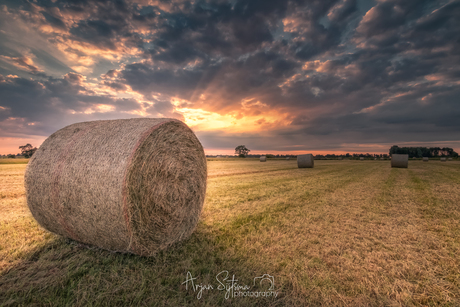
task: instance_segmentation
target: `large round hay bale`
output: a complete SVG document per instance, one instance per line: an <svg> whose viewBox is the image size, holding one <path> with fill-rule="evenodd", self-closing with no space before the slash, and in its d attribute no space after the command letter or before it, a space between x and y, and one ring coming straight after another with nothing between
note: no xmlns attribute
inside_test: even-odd
<svg viewBox="0 0 460 307"><path fill-rule="evenodd" d="M360 157L360 160L364 160L364 157Z"/></svg>
<svg viewBox="0 0 460 307"><path fill-rule="evenodd" d="M266 156L261 156L260 158L260 162L266 162Z"/></svg>
<svg viewBox="0 0 460 307"><path fill-rule="evenodd" d="M450 161L454 160L451 158L446 159L449 161Z"/></svg>
<svg viewBox="0 0 460 307"><path fill-rule="evenodd" d="M391 159L391 167L402 168L408 168L408 154L392 154Z"/></svg>
<svg viewBox="0 0 460 307"><path fill-rule="evenodd" d="M290 157L286 157L286 160L290 160Z"/></svg>
<svg viewBox="0 0 460 307"><path fill-rule="evenodd" d="M39 224L50 231L86 244L95 245L108 250L130 252L141 255L151 255L189 236L195 228L199 219L205 197L207 172L206 158L201 144L192 131L182 122L172 119L127 119L86 122L70 125L56 132L46 139L28 163L25 176L27 203L33 215Z"/></svg>
<svg viewBox="0 0 460 307"><path fill-rule="evenodd" d="M423 162L428 162L429 160L429 158L428 157L424 157L422 158Z"/></svg>
<svg viewBox="0 0 460 307"><path fill-rule="evenodd" d="M314 159L312 154L306 154L302 155L298 155L297 158L298 168L313 168L314 166Z"/></svg>
<svg viewBox="0 0 460 307"><path fill-rule="evenodd" d="M443 158L440 158L441 163L442 162L446 162L446 158L445 157L441 157Z"/></svg>

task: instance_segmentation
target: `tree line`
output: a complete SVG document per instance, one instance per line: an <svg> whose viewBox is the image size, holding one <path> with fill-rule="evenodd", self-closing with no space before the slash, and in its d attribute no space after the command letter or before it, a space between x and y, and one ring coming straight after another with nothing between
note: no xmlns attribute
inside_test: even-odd
<svg viewBox="0 0 460 307"><path fill-rule="evenodd" d="M347 158L361 158L361 157L369 159L374 158L389 158L393 154L408 154L410 158L434 157L452 157L456 158L460 155L451 148L447 147L400 147L395 145L390 148L389 154L381 154L357 153L349 154L351 153L341 154L330 154L320 155L322 154L315 155L315 159L324 159ZM235 153L240 157L258 157L262 154L254 155L249 154L250 150L244 145L240 145L235 148ZM265 154L266 158L285 157L296 157L296 155L283 155Z"/></svg>
<svg viewBox="0 0 460 307"><path fill-rule="evenodd" d="M389 153L390 155L395 154L408 154L409 158L436 157L458 157L458 153L451 148L447 147L439 148L441 147L399 147L395 145L390 148Z"/></svg>

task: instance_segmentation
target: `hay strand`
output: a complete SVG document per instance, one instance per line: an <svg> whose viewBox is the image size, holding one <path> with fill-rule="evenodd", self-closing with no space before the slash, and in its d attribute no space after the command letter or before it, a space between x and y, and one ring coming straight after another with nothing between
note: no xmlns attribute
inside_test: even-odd
<svg viewBox="0 0 460 307"><path fill-rule="evenodd" d="M53 232L87 244L95 245L108 250L130 252L141 255L152 255L176 242L188 237L197 225L205 197L207 169L203 148L193 132L182 122L172 119L128 119L87 122L74 124L57 131L47 139L32 157L26 169L25 180L27 203L33 215L40 225Z"/></svg>

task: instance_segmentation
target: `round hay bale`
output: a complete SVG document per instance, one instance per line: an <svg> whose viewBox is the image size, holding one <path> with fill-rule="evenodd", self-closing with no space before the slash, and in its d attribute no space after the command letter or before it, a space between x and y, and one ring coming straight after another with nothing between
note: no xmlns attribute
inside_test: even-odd
<svg viewBox="0 0 460 307"><path fill-rule="evenodd" d="M391 167L402 168L408 168L408 154L393 154L391 157Z"/></svg>
<svg viewBox="0 0 460 307"><path fill-rule="evenodd" d="M424 157L422 158L423 162L428 162L429 160L429 158L428 157Z"/></svg>
<svg viewBox="0 0 460 307"><path fill-rule="evenodd" d="M451 158L446 159L449 161L450 161L454 160Z"/></svg>
<svg viewBox="0 0 460 307"><path fill-rule="evenodd" d="M191 235L198 222L205 197L207 172L206 158L201 144L192 131L183 123L174 119L144 119L107 120L78 123L66 127L49 136L29 161L25 175L25 183L27 202L31 212L40 225L50 231L83 243L114 251L130 252L135 254L149 256Z"/></svg>
<svg viewBox="0 0 460 307"><path fill-rule="evenodd" d="M260 158L260 162L266 162L266 156L261 156Z"/></svg>
<svg viewBox="0 0 460 307"><path fill-rule="evenodd" d="M364 160L364 157L360 157L360 160Z"/></svg>
<svg viewBox="0 0 460 307"><path fill-rule="evenodd" d="M441 163L442 162L446 162L446 158L445 157L441 157L443 158L440 158Z"/></svg>
<svg viewBox="0 0 460 307"><path fill-rule="evenodd" d="M286 157L286 160L290 160L290 157Z"/></svg>
<svg viewBox="0 0 460 307"><path fill-rule="evenodd" d="M298 168L313 168L314 166L314 159L312 154L306 154L302 155L298 155L297 158Z"/></svg>

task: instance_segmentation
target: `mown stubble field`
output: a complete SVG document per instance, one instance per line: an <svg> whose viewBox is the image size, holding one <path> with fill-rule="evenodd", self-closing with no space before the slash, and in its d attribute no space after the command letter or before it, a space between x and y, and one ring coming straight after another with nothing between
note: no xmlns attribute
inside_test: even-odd
<svg viewBox="0 0 460 307"><path fill-rule="evenodd" d="M208 185L207 196L199 225L190 238L151 258L109 252L67 240L41 229L32 218L26 206L23 183L25 164L0 164L0 306L23 304L42 305L79 305L228 306L381 306L460 305L460 162L410 161L408 169L391 169L389 161L315 161L315 169L297 169L296 161L272 160L262 163L252 159L208 160ZM226 291L217 289L216 275L223 270L234 276L240 285L253 285L253 278L267 273L273 276L277 297L225 297ZM188 271L196 279L195 284L213 285L214 289L204 290L199 300L198 294L184 284ZM254 288L263 292L266 283Z"/></svg>

